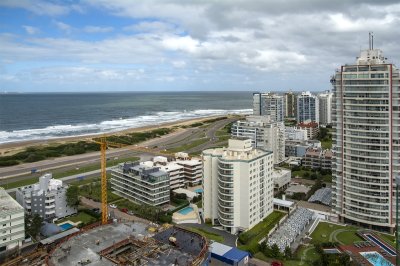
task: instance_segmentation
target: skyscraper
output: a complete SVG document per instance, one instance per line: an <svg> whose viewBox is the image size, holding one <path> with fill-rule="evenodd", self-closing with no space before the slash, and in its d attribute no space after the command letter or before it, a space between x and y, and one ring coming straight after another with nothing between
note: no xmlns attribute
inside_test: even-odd
<svg viewBox="0 0 400 266"><path fill-rule="evenodd" d="M273 93L253 93L253 114L257 116L262 115L262 116L266 115L270 115L271 120L278 122L284 121L285 112L284 101L284 97Z"/></svg>
<svg viewBox="0 0 400 266"><path fill-rule="evenodd" d="M333 93L328 91L325 92L318 95L319 101L319 116L320 124L325 125L330 125L332 122L332 117L331 119L332 113L331 111L332 107L332 101Z"/></svg>
<svg viewBox="0 0 400 266"><path fill-rule="evenodd" d="M394 65L388 62L380 49L370 49L362 51L355 64L342 66L336 72L331 81L333 85L333 123L335 131L333 138L334 155L332 164L333 180L333 211L337 213L342 221L353 223L369 228L394 232L396 207L395 196L395 178L399 175L400 165L399 157L400 141L400 106L399 69Z"/></svg>
<svg viewBox="0 0 400 266"><path fill-rule="evenodd" d="M317 96L313 95L308 91L306 92L302 92L297 98L297 122L300 123L309 121L310 122L314 122L319 123L319 101Z"/></svg>
<svg viewBox="0 0 400 266"><path fill-rule="evenodd" d="M297 114L297 95L291 91L284 94L285 108L285 116L288 117L295 118Z"/></svg>

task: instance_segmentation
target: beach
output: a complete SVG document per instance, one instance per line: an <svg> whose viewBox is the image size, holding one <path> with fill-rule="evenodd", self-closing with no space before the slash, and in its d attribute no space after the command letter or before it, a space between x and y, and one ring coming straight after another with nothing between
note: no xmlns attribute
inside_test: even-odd
<svg viewBox="0 0 400 266"><path fill-rule="evenodd" d="M91 141L93 138L101 136L119 135L123 135L136 132L141 132L150 131L159 128L167 128L178 127L200 122L215 118L221 117L232 116L230 115L220 115L216 116L212 116L190 119L186 119L177 121L145 126L134 128L126 129L118 131L101 134L93 134L77 136L73 136L56 138L37 140L31 140L18 142L14 142L4 143L0 144L0 156L12 155L16 153L24 150L29 147L36 146L41 146L56 145L74 142L83 141ZM184 129L180 128L177 128L178 131Z"/></svg>

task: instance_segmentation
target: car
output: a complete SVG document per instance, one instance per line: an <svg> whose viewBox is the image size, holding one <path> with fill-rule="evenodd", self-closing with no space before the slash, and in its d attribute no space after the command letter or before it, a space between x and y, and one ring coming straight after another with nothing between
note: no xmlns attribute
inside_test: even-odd
<svg viewBox="0 0 400 266"><path fill-rule="evenodd" d="M117 207L118 206L114 204L110 204L110 208L116 209Z"/></svg>
<svg viewBox="0 0 400 266"><path fill-rule="evenodd" d="M134 212L132 211L128 211L127 214L132 215L134 215Z"/></svg>
<svg viewBox="0 0 400 266"><path fill-rule="evenodd" d="M123 211L121 212L128 213L128 209L127 208L123 208L119 210Z"/></svg>

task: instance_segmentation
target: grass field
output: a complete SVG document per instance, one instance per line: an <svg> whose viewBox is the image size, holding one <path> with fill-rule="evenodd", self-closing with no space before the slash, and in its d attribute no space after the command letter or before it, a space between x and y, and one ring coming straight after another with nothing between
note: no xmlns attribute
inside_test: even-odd
<svg viewBox="0 0 400 266"><path fill-rule="evenodd" d="M311 235L312 241L313 244L325 242L330 242L330 237L336 231L337 235L336 236L337 240L342 243L348 245L358 241L363 241L356 233L358 228L351 226L343 226L324 222L320 222L316 228ZM344 230L342 232L337 230ZM336 240L332 239L334 243Z"/></svg>
<svg viewBox="0 0 400 266"><path fill-rule="evenodd" d="M71 216L68 217L57 221L57 223L59 223L67 221L71 221L75 223L80 221L85 224L90 223L88 222L93 222L97 219L96 218L84 212L78 212L78 214Z"/></svg>
<svg viewBox="0 0 400 266"><path fill-rule="evenodd" d="M201 235L210 240L213 240L222 243L224 240L223 236L217 234L212 232L210 232L206 230L201 228L190 227L186 227L184 228L190 231L195 232Z"/></svg>

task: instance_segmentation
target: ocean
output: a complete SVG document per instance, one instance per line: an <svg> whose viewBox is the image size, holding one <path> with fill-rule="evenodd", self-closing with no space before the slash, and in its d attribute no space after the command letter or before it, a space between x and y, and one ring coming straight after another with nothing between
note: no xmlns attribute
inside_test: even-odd
<svg viewBox="0 0 400 266"><path fill-rule="evenodd" d="M0 94L0 143L14 142L93 134L107 133L126 129L177 121L184 119L190 119L214 115L235 114L246 114L252 112L252 92L122 92L120 93L46 93L24 94Z"/></svg>

